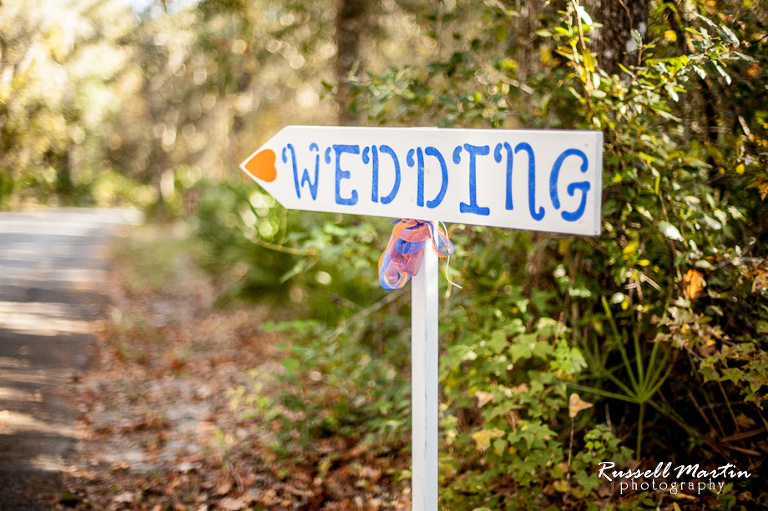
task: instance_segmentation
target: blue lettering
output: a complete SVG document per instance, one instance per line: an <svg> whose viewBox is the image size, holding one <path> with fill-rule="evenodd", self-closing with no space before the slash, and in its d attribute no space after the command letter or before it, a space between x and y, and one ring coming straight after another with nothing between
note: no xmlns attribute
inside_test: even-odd
<svg viewBox="0 0 768 511"><path fill-rule="evenodd" d="M502 144L497 144L494 151L494 158L496 162L501 162L502 156L501 152L502 146L506 151L507 156L506 173L506 193L505 210L513 210L512 178L513 174L513 153L512 148L509 143L505 142Z"/></svg>
<svg viewBox="0 0 768 511"><path fill-rule="evenodd" d="M457 146L454 150L452 156L452 158L455 164L459 164L461 160L461 154L462 148L461 146Z"/></svg>
<svg viewBox="0 0 768 511"><path fill-rule="evenodd" d="M561 215L564 220L571 222L578 220L584 213L586 206L586 199L587 193L590 189L590 183L586 181L568 184L567 191L570 196L574 196L576 190L582 190L582 195L580 203L577 209L572 212L562 212Z"/></svg>
<svg viewBox="0 0 768 511"><path fill-rule="evenodd" d="M341 169L341 155L345 153L360 154L360 150L359 145L332 145L333 149L335 152L336 159L335 176L335 200L337 204L344 205L355 205L358 200L358 196L357 191L353 189L349 198L343 198L340 191L341 185L341 181L344 179L349 179L350 171ZM329 160L329 152L326 150L326 160Z"/></svg>
<svg viewBox="0 0 768 511"><path fill-rule="evenodd" d="M570 156L577 156L581 158L582 162L580 168L581 173L586 173L588 168L588 160L584 152L580 150L571 148L566 150L558 157L553 166L550 176L550 196L555 209L560 209L560 202L558 194L558 183L561 168L566 158ZM587 180L569 184L566 189L570 196L574 196L577 190L582 192L580 203L577 209L572 212L562 212L561 215L564 220L572 222L578 220L584 213L586 206L586 195L590 188L590 184Z"/></svg>
<svg viewBox="0 0 768 511"><path fill-rule="evenodd" d="M380 145L379 150L383 153L389 154L393 160L395 172L395 181L391 192L386 196L381 198L381 204L388 204L392 202L398 193L401 181L401 173L399 161L393 149L387 145ZM378 181L378 164L377 166L376 180ZM377 183L377 189L378 187L378 182Z"/></svg>
<svg viewBox="0 0 768 511"><path fill-rule="evenodd" d="M529 184L528 188L529 196L529 209L531 216L534 220L539 221L544 217L545 211L543 207L536 208L535 199L535 156L532 148L528 143L522 142L515 147L515 154L522 150L528 152L528 178Z"/></svg>
<svg viewBox="0 0 768 511"><path fill-rule="evenodd" d="M288 160L287 151L290 150L292 158L292 164L295 190L298 198L301 199L301 189L305 184L309 186L310 193L312 197L312 200L316 200L317 194L319 167L319 153L315 159L315 169L314 182L310 179L309 172L306 168L303 171L300 179L299 176L295 150L293 145L288 143L282 152L282 159L285 164ZM317 144L313 143L310 146L310 150L319 151Z"/></svg>
<svg viewBox="0 0 768 511"><path fill-rule="evenodd" d="M426 203L427 207L431 209L436 208L441 203L445 196L448 184L448 174L446 162L441 153L435 148L430 146L430 147L425 148L426 155L435 157L438 161L441 168L441 187L436 197L432 200Z"/></svg>
<svg viewBox="0 0 768 511"><path fill-rule="evenodd" d="M486 155L490 153L490 146L476 146L469 144L464 144L463 147L469 154L469 191L470 199L469 204L462 202L459 204L461 213L472 213L486 216L490 214L490 208L478 206L476 198L476 159L477 155ZM453 157L454 163L460 163L461 159L461 146L457 146L453 152Z"/></svg>
<svg viewBox="0 0 768 511"><path fill-rule="evenodd" d="M417 150L411 149L408 151L406 161L407 165L413 167L417 162L417 206L424 207L424 163L423 152L421 148L417 148ZM416 155L418 161L414 162L414 152Z"/></svg>
<svg viewBox="0 0 768 511"><path fill-rule="evenodd" d="M372 186L371 199L374 203L378 202L378 189L379 175L378 156L378 152L375 145L373 146L364 148L362 154L363 163L367 164L372 160ZM371 156L369 159L369 152Z"/></svg>

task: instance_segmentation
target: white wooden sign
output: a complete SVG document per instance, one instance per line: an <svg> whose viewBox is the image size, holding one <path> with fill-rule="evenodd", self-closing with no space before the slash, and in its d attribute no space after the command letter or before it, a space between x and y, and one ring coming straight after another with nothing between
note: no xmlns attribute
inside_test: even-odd
<svg viewBox="0 0 768 511"><path fill-rule="evenodd" d="M597 235L600 230L602 155L602 132L592 131L551 131L408 128L311 127L291 126L284 128L242 163L240 167L287 209L369 215L587 235ZM420 271L412 280L412 509L416 511L438 511L438 256L427 246Z"/></svg>
<svg viewBox="0 0 768 511"><path fill-rule="evenodd" d="M482 130L466 129L325 127L289 126L279 132L241 164L242 168L287 209L291 209L381 216L587 235L597 235L600 229L602 133L597 131Z"/></svg>

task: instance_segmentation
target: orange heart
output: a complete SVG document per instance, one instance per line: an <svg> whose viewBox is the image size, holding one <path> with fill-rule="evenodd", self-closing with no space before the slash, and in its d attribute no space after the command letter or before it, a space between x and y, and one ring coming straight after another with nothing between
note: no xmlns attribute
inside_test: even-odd
<svg viewBox="0 0 768 511"><path fill-rule="evenodd" d="M277 172L275 166L276 157L274 150L266 149L254 155L245 165L245 168L251 175L260 180L267 182L275 181Z"/></svg>

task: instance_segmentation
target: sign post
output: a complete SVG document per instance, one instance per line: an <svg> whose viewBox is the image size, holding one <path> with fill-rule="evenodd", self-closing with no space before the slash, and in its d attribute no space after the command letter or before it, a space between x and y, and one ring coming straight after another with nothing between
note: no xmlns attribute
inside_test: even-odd
<svg viewBox="0 0 768 511"><path fill-rule="evenodd" d="M426 249L420 272L412 278L412 382L412 510L437 511L438 489L438 322L438 257L432 250Z"/></svg>
<svg viewBox="0 0 768 511"><path fill-rule="evenodd" d="M602 132L592 131L478 130L466 129L331 127L287 126L241 163L241 168L287 209L368 215L595 236L600 230L602 153ZM420 271L412 278L412 510L417 511L438 511L438 256L427 246Z"/></svg>

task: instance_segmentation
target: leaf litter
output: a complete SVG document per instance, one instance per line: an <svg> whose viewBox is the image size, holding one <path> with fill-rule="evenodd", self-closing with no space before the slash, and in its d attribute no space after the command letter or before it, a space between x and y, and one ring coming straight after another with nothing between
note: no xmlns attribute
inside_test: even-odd
<svg viewBox="0 0 768 511"><path fill-rule="evenodd" d="M284 371L276 345L282 341L277 334L260 332L259 326L274 316L274 311L260 305L215 306L217 291L212 281L182 250L173 256L171 271L172 285L138 286L132 280L131 257L122 256L118 245L108 285L110 309L106 319L95 324L98 344L92 367L75 382L80 443L65 477L65 490L54 508L109 510L280 510L284 509L367 510L401 510L410 508L408 480L397 480L397 474L408 466L408 458L377 455L375 450L350 438L333 437L312 442L300 460L270 448L273 428L268 420L249 416L232 406L232 389L256 384L264 396L275 395L285 383L274 376ZM124 239L118 244L133 243Z"/></svg>

